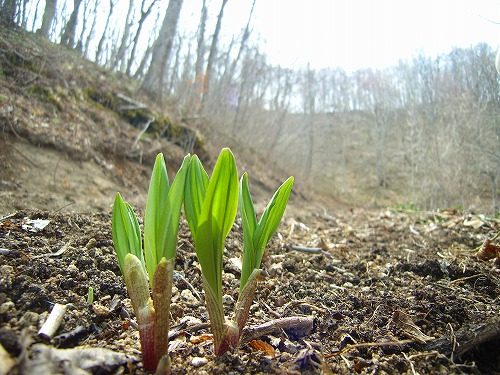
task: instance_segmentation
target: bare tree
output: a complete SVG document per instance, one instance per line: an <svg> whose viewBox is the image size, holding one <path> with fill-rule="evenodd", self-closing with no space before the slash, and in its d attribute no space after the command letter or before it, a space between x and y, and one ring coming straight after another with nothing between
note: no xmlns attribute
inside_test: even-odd
<svg viewBox="0 0 500 375"><path fill-rule="evenodd" d="M123 31L121 37L121 42L116 53L115 58L110 69L115 70L120 65L119 71L124 72L126 68L125 53L128 46L131 26L132 26L132 22L134 6L134 0L129 0L129 3L124 26Z"/></svg>
<svg viewBox="0 0 500 375"><path fill-rule="evenodd" d="M206 0L203 0L200 18L199 26L197 32L197 53L195 65L195 76L193 80L193 91L192 95L194 98L194 103L195 107L199 110L201 109L201 101L205 90L204 87L205 81L203 69L204 69L205 47L205 36L206 24L208 16L208 13L206 5Z"/></svg>
<svg viewBox="0 0 500 375"><path fill-rule="evenodd" d="M139 40L143 25L147 18L150 14L153 8L157 1L158 0L153 0L146 10L145 7L146 0L142 0L141 7L141 14L140 18L138 22L138 26L132 43L132 47L128 61L126 69L126 75L130 75L132 65L136 58L136 52Z"/></svg>
<svg viewBox="0 0 500 375"><path fill-rule="evenodd" d="M161 99L164 88L166 72L166 66L170 57L181 9L182 7L183 0L170 0L167 10L159 35L152 48L151 62L143 82L141 86L141 90L150 95L155 96L157 100Z"/></svg>
<svg viewBox="0 0 500 375"><path fill-rule="evenodd" d="M102 54L103 52L104 44L106 39L110 21L112 15L116 0L109 0L109 11L106 20L102 35L99 41L96 52L95 61L100 64L102 64L101 59Z"/></svg>
<svg viewBox="0 0 500 375"><path fill-rule="evenodd" d="M37 32L44 36L48 38L55 15L57 4L57 0L46 0L46 4L44 10L41 27L39 28Z"/></svg>
<svg viewBox="0 0 500 375"><path fill-rule="evenodd" d="M305 174L308 179L310 178L313 165L314 139L314 132L316 113L316 99L315 90L317 86L317 83L314 70L311 70L309 64L308 64L303 83L303 96L302 98L303 112L306 117L304 121L304 126L307 132L307 151L305 157Z"/></svg>
<svg viewBox="0 0 500 375"><path fill-rule="evenodd" d="M69 47L73 48L75 44L75 35L79 10L82 0L73 0L74 7L70 17L65 27L63 34L61 38L61 44Z"/></svg>
<svg viewBox="0 0 500 375"><path fill-rule="evenodd" d="M228 0L222 0L222 4L218 15L214 33L212 39L210 50L207 63L206 71L204 79L205 79L204 86L204 91L202 99L202 103L201 110L205 107L209 95L210 87L210 81L212 78L211 76L214 68L215 60L217 56L218 44L219 37L221 29L224 10Z"/></svg>
<svg viewBox="0 0 500 375"><path fill-rule="evenodd" d="M15 22L16 14L18 9L17 8L17 1L15 0L4 0L2 5L0 8L0 17L4 22L14 24Z"/></svg>
<svg viewBox="0 0 500 375"><path fill-rule="evenodd" d="M250 12L248 20L242 36L240 44L240 48L236 57L232 62L229 74L227 74L226 81L231 81L233 77L237 65L247 46L250 35L250 25L255 5L256 1L257 0L253 0L252 6Z"/></svg>

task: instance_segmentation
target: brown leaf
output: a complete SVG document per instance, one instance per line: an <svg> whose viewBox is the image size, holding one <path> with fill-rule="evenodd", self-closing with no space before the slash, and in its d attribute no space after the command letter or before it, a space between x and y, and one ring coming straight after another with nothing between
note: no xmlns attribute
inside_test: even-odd
<svg viewBox="0 0 500 375"><path fill-rule="evenodd" d="M190 338L190 342L193 344L198 344L204 342L213 340L213 336L210 334L204 334L197 336L193 336Z"/></svg>
<svg viewBox="0 0 500 375"><path fill-rule="evenodd" d="M499 247L495 245L491 244L489 239L486 239L481 247L482 248L478 250L475 255L477 259L482 260L488 260L492 259L496 257L500 254L500 247Z"/></svg>
<svg viewBox="0 0 500 375"><path fill-rule="evenodd" d="M392 317L391 321L396 327L400 328L405 335L411 339L413 339L421 343L426 343L426 342L434 339L434 337L428 336L423 333L418 326L414 324L410 316L406 314L401 311L395 311Z"/></svg>
<svg viewBox="0 0 500 375"><path fill-rule="evenodd" d="M261 340L257 339L258 340L253 340L249 343L254 349L265 352L268 356L274 357L275 355L275 349L269 344Z"/></svg>

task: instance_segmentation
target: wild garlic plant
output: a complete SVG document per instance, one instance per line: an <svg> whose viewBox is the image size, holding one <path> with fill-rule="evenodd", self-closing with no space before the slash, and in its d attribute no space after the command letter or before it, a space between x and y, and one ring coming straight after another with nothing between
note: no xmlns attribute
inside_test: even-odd
<svg viewBox="0 0 500 375"><path fill-rule="evenodd" d="M244 327L248 319L249 310L251 306L258 280L261 275L260 265L266 246L279 225L287 205L294 181L294 177L289 177L276 191L264 210L258 222L254 205L249 189L248 182L248 174L244 173L241 178L240 183L240 189L239 202L244 241L243 247L242 268L238 300L235 309L235 317L234 319L237 324L240 338Z"/></svg>
<svg viewBox="0 0 500 375"><path fill-rule="evenodd" d="M258 221L248 185L248 176L245 172L239 181L234 156L228 148L224 148L218 158L210 178L196 155L186 156L171 186L163 156L159 153L155 162L149 188L144 221L144 252L139 224L131 206L117 193L113 207L112 224L112 234L119 265L138 321L144 369L154 371L165 364L161 357L166 356L168 370L168 332L174 264L181 207L183 203L185 213L194 242L198 260L201 266L203 287L214 340L214 354L220 355L237 346L248 318L250 308L261 273L260 264L267 244L279 225L287 204L294 180L291 176L277 190ZM242 266L239 294L232 320L225 319L222 300L222 276L224 243L235 221L238 204L240 208L244 240Z"/></svg>
<svg viewBox="0 0 500 375"><path fill-rule="evenodd" d="M199 159L194 155L191 159L185 187L184 208L186 216L195 245L197 255L202 271L202 280L214 341L214 353L219 356L229 349L237 347L244 327L248 319L249 311L261 272L260 265L265 247L279 224L287 204L293 183L293 176L286 180L273 196L258 222L248 186L248 175L244 173L238 185L238 175L233 153L227 147L221 151L211 177L209 178ZM239 296L235 308L234 317L231 321L225 319L222 300L222 277L224 242L233 225L239 202L244 236L244 245Z"/></svg>
<svg viewBox="0 0 500 375"><path fill-rule="evenodd" d="M191 156L186 156L171 185L169 183L168 175L163 155L159 154L156 159L149 187L144 222L144 254L143 252L141 234L138 221L131 206L117 193L113 206L112 223L112 235L120 269L124 278L138 324L144 368L148 371L155 371L162 356L167 355L168 361L168 336L174 264L181 207L183 202L185 183ZM152 290L152 299L150 295L150 286Z"/></svg>

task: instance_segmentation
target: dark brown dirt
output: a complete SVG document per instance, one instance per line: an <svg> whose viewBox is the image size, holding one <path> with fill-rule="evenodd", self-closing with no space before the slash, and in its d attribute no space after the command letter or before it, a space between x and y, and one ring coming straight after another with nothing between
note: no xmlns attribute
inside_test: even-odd
<svg viewBox="0 0 500 375"><path fill-rule="evenodd" d="M236 373L443 374L500 374L500 274L494 260L479 260L473 255L486 239L500 232L500 220L475 214L450 211L422 212L398 210L373 210L321 207L319 200L303 201L296 191L282 224L269 247L262 264L270 276L258 288L248 325L255 341L243 341L239 350L218 358L213 356L199 268L186 223L182 221L176 263L177 274L173 296L171 356L173 373ZM138 132L115 114L90 102L77 100L82 78L51 63L35 71L31 62L43 60L49 47L40 48L32 36L14 42L11 34L0 37L2 75L0 86L0 343L14 362L10 374L50 373L143 374L138 334L126 290L118 267L111 238L110 208L116 191L120 191L142 216L152 160L157 151L165 151L171 170L175 170L185 150L165 140L135 140ZM231 312L237 295L242 239L238 221L226 242L224 261L225 313ZM37 334L55 302L69 306L54 339L45 340ZM254 327L283 318L311 318L314 322L312 329L298 325L263 333ZM261 208L277 186L276 181L256 175L257 199ZM41 87L51 87L58 94L48 102L28 90L35 82ZM105 348L116 354L113 358L91 351L92 364L82 365L83 348ZM48 224L38 231L30 220L48 220ZM291 247L322 248L317 254L298 250ZM94 288L94 303L87 304L88 287ZM68 98L67 108L58 107L57 97ZM76 353L77 359L60 358L69 353ZM75 349L71 351L56 351L51 349Z"/></svg>
<svg viewBox="0 0 500 375"><path fill-rule="evenodd" d="M477 260L472 251L485 238L499 231L499 222L466 215L441 213L379 213L356 210L325 217L313 214L289 215L271 245L263 263L271 276L259 286L249 322L250 327L285 317L314 316L314 330L301 334L299 327L259 337L275 351L272 355L258 349L257 344L245 342L238 351L219 358L213 357L211 341L204 339L208 327L198 330L192 324L208 322L201 286L200 274L186 224L182 223L176 269L182 277L177 279L173 299L173 327L182 326L180 335L171 342L173 373L322 373L496 373L500 370L498 338L500 280L498 270L491 262ZM102 347L130 355L131 364L123 366L141 374L140 351L136 330L128 324L129 318L110 308L113 299L118 299L123 309L132 314L113 248L109 213L82 214L39 211L19 211L0 221L0 342L12 356L19 360L19 371L29 365L34 341L61 348ZM236 227L227 240L224 285L228 313L237 297L238 269L230 259L240 257L241 237ZM53 303L68 304L69 308L56 340L43 341L37 333ZM320 255L293 250L290 245L314 247L321 238L326 251ZM43 230L37 231L27 224L25 218L51 220ZM90 307L86 302L89 286L95 290L95 303ZM65 334L78 328L83 329L76 337L63 338Z"/></svg>

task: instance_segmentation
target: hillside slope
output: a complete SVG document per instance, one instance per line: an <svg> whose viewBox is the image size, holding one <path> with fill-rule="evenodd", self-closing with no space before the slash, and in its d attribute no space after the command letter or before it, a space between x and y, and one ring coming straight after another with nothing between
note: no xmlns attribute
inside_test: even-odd
<svg viewBox="0 0 500 375"><path fill-rule="evenodd" d="M203 123L199 118L191 125L173 117L175 111L155 103L140 94L137 82L114 74L84 59L75 51L69 50L21 29L13 29L0 25L0 167L0 212L8 212L15 209L30 208L83 212L109 210L116 191L122 191L133 205L143 208L152 166L157 153L163 152L170 172L175 172L186 153L197 153L209 170L221 147L233 144L238 164L252 171L251 175L258 201L261 192L270 193L280 182L266 167L252 168L257 160L252 151L230 142L224 142L224 134L218 134L216 143L211 142L210 134L202 134ZM254 160L245 160L245 154Z"/></svg>

